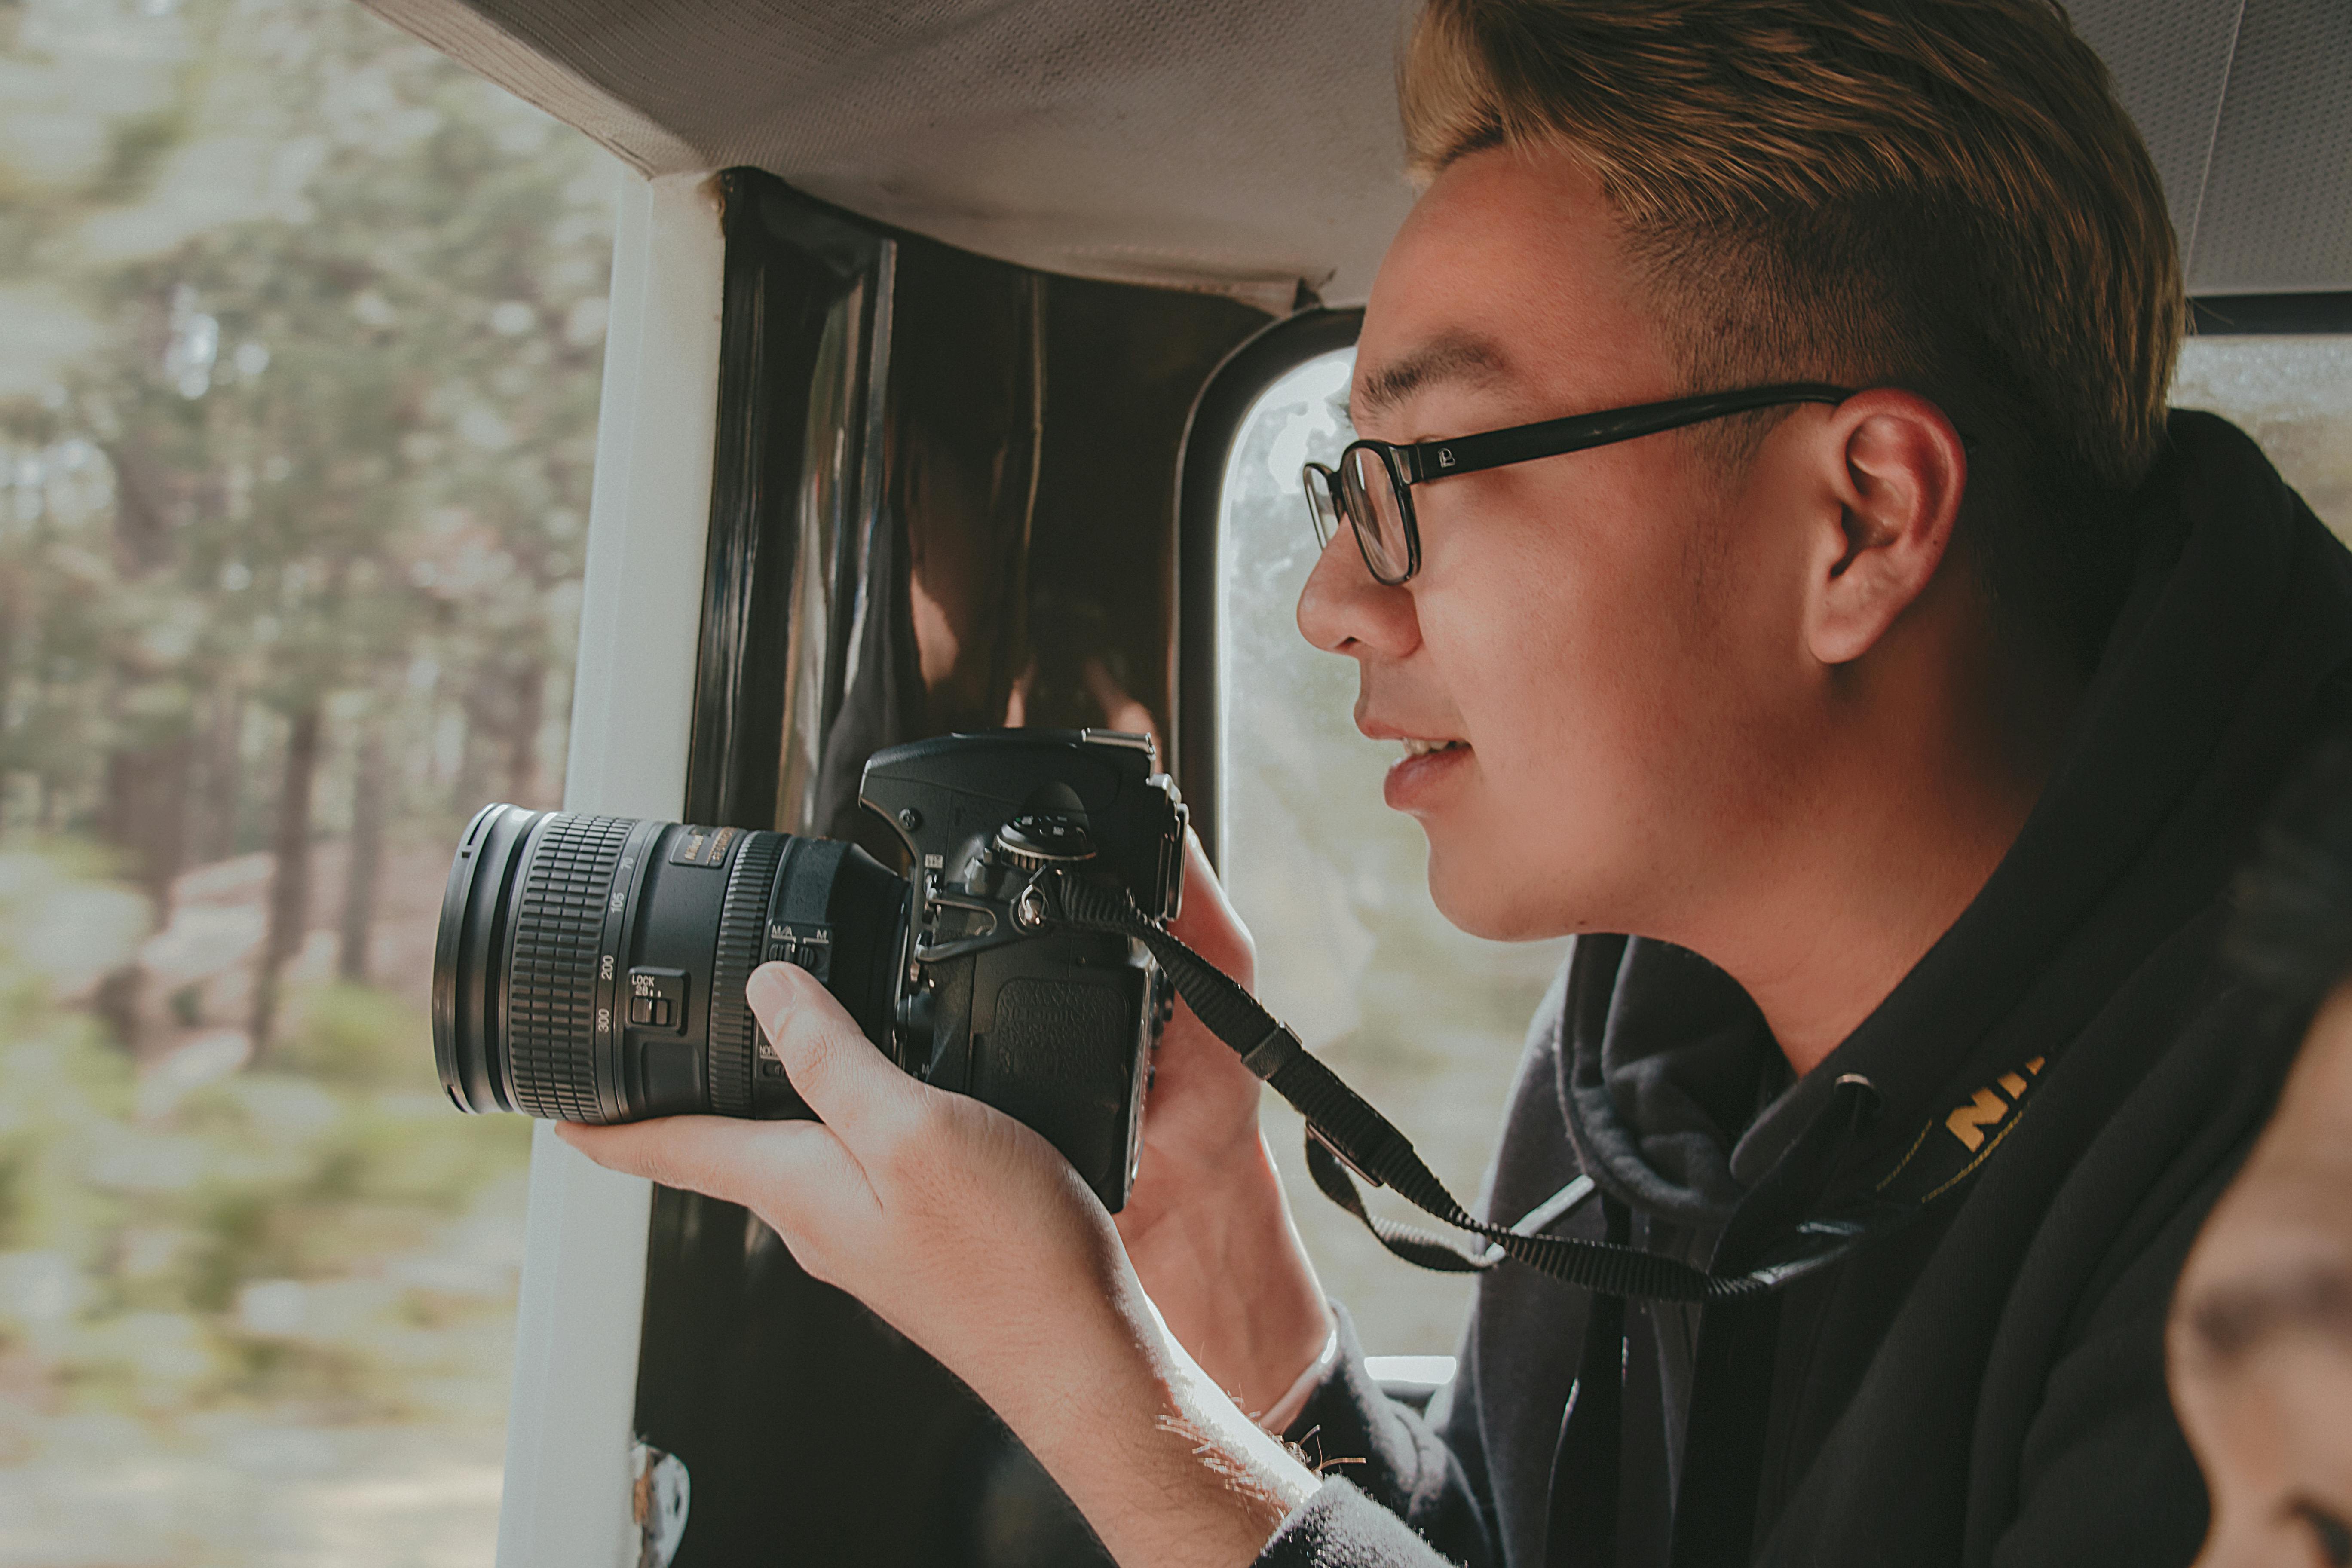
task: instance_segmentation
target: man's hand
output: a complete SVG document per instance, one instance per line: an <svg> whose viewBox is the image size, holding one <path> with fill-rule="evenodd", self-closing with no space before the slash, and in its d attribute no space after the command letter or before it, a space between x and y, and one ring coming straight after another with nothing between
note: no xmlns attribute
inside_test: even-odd
<svg viewBox="0 0 2352 1568"><path fill-rule="evenodd" d="M1143 1149L1138 1181L1117 1226L1145 1288L1180 1341L1210 1375L1253 1415L1266 1413L1320 1352L1333 1327L1323 1294L1291 1222L1278 1177L1258 1129L1260 1082L1181 1002L1160 1041L1145 1110ZM1249 934L1227 902L1196 837L1188 834L1184 911L1170 929L1204 958L1246 987L1254 987L1254 949Z"/></svg>
<svg viewBox="0 0 2352 1568"><path fill-rule="evenodd" d="M1108 1215L1068 1163L1034 1131L977 1100L933 1089L901 1072L870 1044L835 999L803 970L772 963L754 973L746 994L790 1078L822 1122L680 1117L615 1126L559 1125L560 1136L603 1164L745 1205L772 1226L807 1271L850 1292L938 1358L993 1407L1068 1492L1123 1565L1232 1568L1254 1559L1280 1519L1315 1486L1312 1475L1236 1412L1158 1326Z"/></svg>

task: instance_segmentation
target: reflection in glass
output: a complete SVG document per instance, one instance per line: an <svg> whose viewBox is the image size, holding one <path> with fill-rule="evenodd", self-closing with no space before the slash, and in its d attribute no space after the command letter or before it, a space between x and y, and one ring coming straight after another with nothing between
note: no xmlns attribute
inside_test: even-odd
<svg viewBox="0 0 2352 1568"><path fill-rule="evenodd" d="M827 679L834 623L830 609L836 589L843 541L851 534L856 476L847 460L856 450L854 423L863 411L862 391L871 373L866 344L873 331L868 307L877 291L863 274L829 308L812 374L793 573L786 675L786 710L775 821L800 831L814 818L818 761L827 720ZM884 260L880 294L887 299L891 260ZM885 258L894 258L895 247L884 242Z"/></svg>
<svg viewBox="0 0 2352 1568"><path fill-rule="evenodd" d="M866 832L855 795L865 757L882 746L933 733L1003 726L1021 707L1034 668L1027 633L1045 380L1043 279L1032 273L925 244L882 241L875 271L866 362L840 361L841 387L813 395L808 464L844 469L840 477L803 487L808 500L833 500L831 514L803 510L800 559L833 558L826 632L798 630L795 652L824 635L832 660L820 705L815 658L797 658L788 708L796 722L821 713L821 742L787 733L786 755L802 754L808 816L784 825L853 838ZM853 421L859 427L858 463L845 462ZM821 405L835 427L818 425Z"/></svg>
<svg viewBox="0 0 2352 1568"><path fill-rule="evenodd" d="M1114 725L1168 735L1174 698L1175 471L1187 411L1212 369L1263 317L1213 297L1053 279L855 222L751 170L726 174L729 290L721 322L719 462L688 794L690 816L852 837L887 861L902 853L895 836L856 806L854 789L873 749L954 728ZM680 1459L692 1476L692 1522L679 1563L754 1561L788 1537L795 1563L876 1568L1097 1568L1105 1560L1081 1519L995 1420L942 1370L849 1298L807 1277L771 1231L740 1207L660 1187L654 1194L635 1418L645 1442Z"/></svg>

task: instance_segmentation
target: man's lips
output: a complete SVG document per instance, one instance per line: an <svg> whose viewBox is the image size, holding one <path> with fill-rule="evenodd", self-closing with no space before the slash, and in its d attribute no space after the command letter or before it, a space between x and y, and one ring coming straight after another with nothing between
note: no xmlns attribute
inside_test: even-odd
<svg viewBox="0 0 2352 1568"><path fill-rule="evenodd" d="M1433 726L1426 729L1358 711L1356 727L1370 739L1396 741L1403 752L1388 771L1383 782L1383 798L1390 808L1409 813L1435 809L1438 791L1471 762L1472 747L1466 740L1447 734Z"/></svg>
<svg viewBox="0 0 2352 1568"><path fill-rule="evenodd" d="M1465 741L1439 741L1401 736L1405 753L1390 767L1383 781L1383 800L1392 809L1405 812L1435 809L1435 792L1469 763L1473 750Z"/></svg>

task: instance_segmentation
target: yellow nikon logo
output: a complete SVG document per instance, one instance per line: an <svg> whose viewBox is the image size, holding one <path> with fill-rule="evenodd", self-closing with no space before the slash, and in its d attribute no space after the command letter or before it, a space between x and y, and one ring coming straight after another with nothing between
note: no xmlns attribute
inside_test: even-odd
<svg viewBox="0 0 2352 1568"><path fill-rule="evenodd" d="M1969 1102L1956 1108L1946 1120L1947 1128L1971 1153L1980 1148L1986 1140L1988 1130L2000 1124L2030 1087L2029 1078L2015 1072L2002 1074L1992 1085L1978 1089ZM2047 1059L2038 1057L2024 1064L2023 1074L2038 1076Z"/></svg>

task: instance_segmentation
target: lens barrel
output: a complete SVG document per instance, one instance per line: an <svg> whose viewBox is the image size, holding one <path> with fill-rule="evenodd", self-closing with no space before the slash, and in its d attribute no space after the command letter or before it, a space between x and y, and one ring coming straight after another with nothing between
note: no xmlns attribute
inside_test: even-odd
<svg viewBox="0 0 2352 1568"><path fill-rule="evenodd" d="M792 963L820 980L873 1044L903 1071L1011 1114L1052 1142L1113 1213L1124 1205L1138 1165L1141 1102L1168 994L1149 949L1129 932L1074 928L1035 918L1040 876L1081 877L1129 899L1142 920L1172 919L1181 900L1186 813L1149 736L1086 730L951 734L883 749L866 759L857 798L898 839L903 876L848 842L767 831L488 805L468 824L451 866L437 935L432 1005L436 1058L445 1089L459 1110L603 1123L696 1112L764 1119L812 1117L748 1005L746 984L762 963Z"/></svg>
<svg viewBox="0 0 2352 1568"><path fill-rule="evenodd" d="M761 1037L743 994L751 971L772 959L796 963L824 980L873 1040L890 1050L894 983L905 933L906 884L848 845L768 832L499 806L487 806L469 824L453 860L436 942L433 1013L436 1058L446 1091L460 1109L606 1123L693 1111L773 1118L809 1115Z"/></svg>

